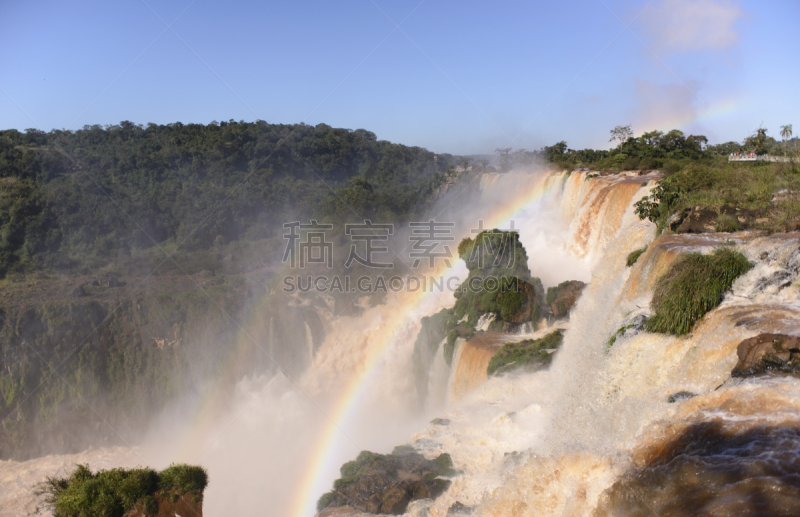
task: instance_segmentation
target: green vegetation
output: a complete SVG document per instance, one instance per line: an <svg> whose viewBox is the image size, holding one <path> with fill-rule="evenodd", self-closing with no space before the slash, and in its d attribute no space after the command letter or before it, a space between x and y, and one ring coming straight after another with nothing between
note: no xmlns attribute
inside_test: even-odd
<svg viewBox="0 0 800 517"><path fill-rule="evenodd" d="M526 340L516 343L508 343L502 346L490 360L487 370L487 376L498 375L512 370L519 369L528 372L537 371L548 367L552 360L552 355L548 350L559 348L563 340L563 333L557 330L541 338L534 340Z"/></svg>
<svg viewBox="0 0 800 517"><path fill-rule="evenodd" d="M340 469L341 477L334 481L333 490L322 495L317 503L317 512L329 507L348 505L356 506L375 505L372 509L367 506L370 513L383 513L402 514L410 500L429 497L435 499L449 487L450 481L438 478L455 476L460 473L454 469L450 454L444 453L432 460L427 460L410 445L396 446L391 454L385 455L363 450L357 458L342 465ZM403 501L400 505L389 497L389 501L376 501L391 492L386 489L398 485L404 491L414 495L410 498ZM419 481L407 481L417 476Z"/></svg>
<svg viewBox="0 0 800 517"><path fill-rule="evenodd" d="M798 221L800 213L800 201L796 193L800 188L800 165L795 163L747 162L725 162L713 165L698 163L692 164L660 181L650 194L636 203L636 213L643 219L647 218L658 225L659 231L667 230L667 221L672 214L679 214L692 207L707 207L718 212L724 207L733 207L750 210L763 215L765 221L755 226L767 231L783 231L789 223ZM721 217L720 231L735 231L740 224L731 217ZM787 195L773 203L773 194L786 189Z"/></svg>
<svg viewBox="0 0 800 517"><path fill-rule="evenodd" d="M727 247L717 248L710 256L697 253L686 254L678 258L656 284L652 304L654 315L646 321L645 327L647 331L674 334L679 336L688 333L696 322L721 302L724 292L730 288L736 278L748 271L751 266L746 257L740 252Z"/></svg>
<svg viewBox="0 0 800 517"><path fill-rule="evenodd" d="M546 303L549 305L555 302L560 290L565 287L569 286L573 282L568 280L561 283L555 286L548 288L546 296Z"/></svg>
<svg viewBox="0 0 800 517"><path fill-rule="evenodd" d="M741 224L737 218L733 216L723 213L718 216L716 230L719 232L728 232L726 233L741 231Z"/></svg>
<svg viewBox="0 0 800 517"><path fill-rule="evenodd" d="M644 246L643 248L640 248L628 254L626 261L627 267L632 267L637 261L642 254L647 250L648 246Z"/></svg>
<svg viewBox="0 0 800 517"><path fill-rule="evenodd" d="M475 239L468 238L461 241L458 248L459 256L465 261L470 272L461 289L454 294L457 300L454 310L456 321L467 316L467 324L473 328L482 314L496 313L499 321L519 323L537 319L538 317L544 290L540 280L531 276L527 265L528 261L527 253L519 240L518 233L498 230L489 230L479 233ZM530 309L525 308L530 299Z"/></svg>
<svg viewBox="0 0 800 517"><path fill-rule="evenodd" d="M575 167L590 167L597 170L665 169L669 171L677 171L685 164L700 160L710 161L716 153L714 146L706 146L707 140L705 136L686 135L678 130L672 130L665 133L660 131L651 131L635 139L631 126L619 126L611 131L612 141L617 142L617 147L611 150L595 150L591 149L577 150L569 149L564 141L537 151L536 155L564 169L570 170Z"/></svg>
<svg viewBox="0 0 800 517"><path fill-rule="evenodd" d="M0 278L10 271L73 268L93 264L98 267L158 246L192 252L236 241L275 239L280 243L283 223L303 217L334 223L372 218L395 222L417 211L434 189L444 183L457 158L379 140L370 131L333 128L327 125L274 125L261 121L249 123L233 121L207 124L136 125L126 121L116 126L87 126L77 131L0 130Z"/></svg>
<svg viewBox="0 0 800 517"><path fill-rule="evenodd" d="M609 339L607 342L607 348L611 348L614 344L619 336L623 334L628 330L634 327L635 325L631 323L631 324L621 326Z"/></svg>
<svg viewBox="0 0 800 517"><path fill-rule="evenodd" d="M194 502L199 502L208 482L207 472L202 467L179 464L158 472L148 468L104 470L92 473L88 466L80 465L66 478L49 477L39 488L40 493L46 495L46 502L52 507L55 517L120 517L140 504L148 515L155 514L158 509L157 497L169 497L174 500L186 494L190 494Z"/></svg>

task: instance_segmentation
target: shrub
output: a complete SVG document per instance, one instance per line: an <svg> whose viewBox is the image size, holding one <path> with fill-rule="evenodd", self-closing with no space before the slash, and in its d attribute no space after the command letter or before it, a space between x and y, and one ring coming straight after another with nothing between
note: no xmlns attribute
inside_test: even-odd
<svg viewBox="0 0 800 517"><path fill-rule="evenodd" d="M633 266L637 261L640 256L647 250L647 246L636 250L628 254L626 262L627 267Z"/></svg>
<svg viewBox="0 0 800 517"><path fill-rule="evenodd" d="M647 331L683 335L688 333L696 322L721 302L724 292L730 288L736 278L749 270L751 266L746 257L739 251L727 247L716 249L710 256L697 253L689 253L677 259L667 272L657 281L651 305L655 314L646 321L645 327Z"/></svg>
<svg viewBox="0 0 800 517"><path fill-rule="evenodd" d="M51 506L56 517L84 517L89 516L120 517L140 503L149 511L157 504L154 497L158 493L177 498L179 493L195 492L200 494L207 486L207 472L201 467L180 464L172 466L159 473L149 468L101 470L93 474L87 465L80 465L66 478L50 477L38 487L38 493L44 494L46 503Z"/></svg>
<svg viewBox="0 0 800 517"><path fill-rule="evenodd" d="M208 482L208 476L206 471L202 467L183 464L174 464L159 473L160 480L159 487L163 490L176 490L183 493L198 490L204 490Z"/></svg>

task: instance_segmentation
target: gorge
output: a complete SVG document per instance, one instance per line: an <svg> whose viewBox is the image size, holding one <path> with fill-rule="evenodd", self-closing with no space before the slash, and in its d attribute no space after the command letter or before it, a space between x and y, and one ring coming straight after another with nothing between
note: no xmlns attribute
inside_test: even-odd
<svg viewBox="0 0 800 517"><path fill-rule="evenodd" d="M209 515L231 514L309 517L317 513L317 502L346 472L339 467L368 450L388 458L397 445L405 455L391 471L419 491L402 506L385 506L410 516L672 515L795 514L800 507L800 482L796 479L800 422L800 381L790 374L776 373L763 354L781 355L786 372L795 348L770 349L748 363L751 375L732 376L740 343L763 334L800 336L797 277L800 273L800 233L764 235L755 232L667 234L657 237L655 224L634 214L634 204L650 193L662 175L656 171L599 175L593 171L537 170L482 174L475 185L448 189L430 212L458 219L459 241L476 228L515 229L527 260L522 274L540 307L526 306L527 321L490 314L433 316L458 307L451 292L389 292L379 304L366 301L359 309L343 314L324 300L298 294L292 300L308 317L279 307L250 305L246 324L232 331L231 350L201 389L163 410L140 441L82 452L0 462L4 491L0 515L32 515L41 504L29 490L37 482L76 463L89 463L93 469L142 465L164 468L174 462L201 463L210 473L202 509ZM643 328L657 282L681 256L696 252L708 255L718 248L741 250L752 267L736 279L720 303L682 336L649 332ZM489 364L502 345L533 343L557 331L563 340L535 349L547 359L532 369L510 368L489 374ZM251 368L256 356L251 340L282 356L275 370ZM320 509L319 517L367 515L367 509L337 505ZM468 279L468 265L460 260L427 273ZM570 294L553 291L552 306L545 291L569 281L587 284ZM430 463L447 454L453 466L437 471ZM646 246L646 250L628 267L628 255ZM445 479L444 484L419 489L419 483ZM454 328L436 329L455 317ZM556 305L569 297L572 307Z"/></svg>

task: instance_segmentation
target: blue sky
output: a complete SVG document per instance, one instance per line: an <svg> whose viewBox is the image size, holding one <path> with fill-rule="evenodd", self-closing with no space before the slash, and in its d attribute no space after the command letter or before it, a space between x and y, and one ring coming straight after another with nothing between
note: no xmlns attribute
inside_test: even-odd
<svg viewBox="0 0 800 517"><path fill-rule="evenodd" d="M304 123L373 130L379 138L454 154L491 152L496 147L535 149L565 139L572 148L608 147L608 131L617 124L632 124L635 131L676 129L707 135L712 143L742 139L762 123L776 138L781 124L793 123L800 134L800 69L797 65L799 1L686 0L525 2L511 1L482 2L442 0L325 2L306 0L291 2L136 0L71 2L3 0L0 5L0 127L23 129L30 127L78 129L87 124L198 122L262 119L272 123Z"/></svg>

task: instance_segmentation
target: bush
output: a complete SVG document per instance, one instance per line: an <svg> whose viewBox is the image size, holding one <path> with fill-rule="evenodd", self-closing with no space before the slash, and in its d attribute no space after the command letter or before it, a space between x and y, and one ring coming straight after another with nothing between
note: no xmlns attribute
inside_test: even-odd
<svg viewBox="0 0 800 517"><path fill-rule="evenodd" d="M38 493L46 495L45 502L51 506L56 517L86 517L90 516L113 517L120 517L140 503L149 511L156 503L153 496L158 493L175 496L189 492L202 492L207 484L207 472L201 467L180 464L172 466L159 473L149 468L101 470L93 474L87 465L78 465L68 478L50 477L38 487Z"/></svg>
<svg viewBox="0 0 800 517"><path fill-rule="evenodd" d="M729 248L718 248L710 255L690 253L678 258L665 275L658 280L651 305L655 314L647 320L645 327L647 331L682 335L688 333L696 322L720 303L724 294L731 286L736 278L748 271L751 266L746 257L739 251Z"/></svg>

